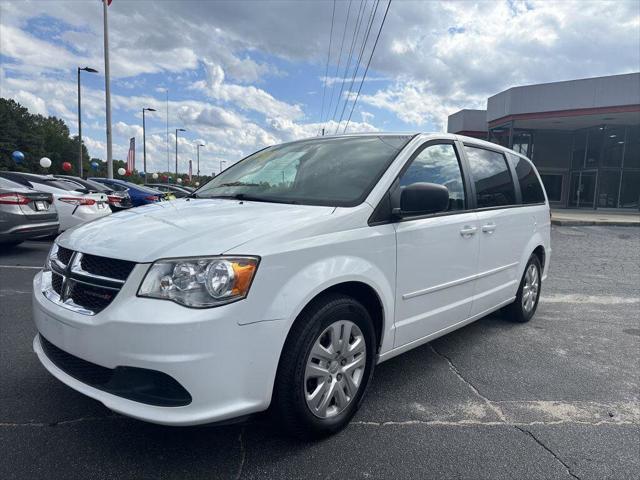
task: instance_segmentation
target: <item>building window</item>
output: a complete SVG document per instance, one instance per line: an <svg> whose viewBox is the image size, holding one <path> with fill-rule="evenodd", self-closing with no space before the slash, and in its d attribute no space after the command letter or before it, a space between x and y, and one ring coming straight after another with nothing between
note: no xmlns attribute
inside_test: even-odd
<svg viewBox="0 0 640 480"><path fill-rule="evenodd" d="M568 168L571 149L571 134L563 132L539 131L535 131L533 137L532 160L537 167Z"/></svg>
<svg viewBox="0 0 640 480"><path fill-rule="evenodd" d="M604 131L604 144L601 161L601 166L608 167L621 167L625 141L625 127L606 127Z"/></svg>
<svg viewBox="0 0 640 480"><path fill-rule="evenodd" d="M604 141L605 126L590 128L588 133L587 152L585 160L585 168L596 168L598 165Z"/></svg>
<svg viewBox="0 0 640 480"><path fill-rule="evenodd" d="M504 155L500 153L484 149L467 146L464 146L469 163L472 178L475 184L477 207L482 208L492 207L515 204L515 192L514 187Z"/></svg>
<svg viewBox="0 0 640 480"><path fill-rule="evenodd" d="M616 208L618 203L618 196L620 181L620 171L613 171L601 170L598 176L598 187L597 208Z"/></svg>
<svg viewBox="0 0 640 480"><path fill-rule="evenodd" d="M420 152L400 179L400 186L404 187L413 183L422 182L433 183L446 186L449 191L449 210L461 210L465 208L464 199L465 201L464 189L460 167L454 146L450 144L438 144L429 146Z"/></svg>
<svg viewBox="0 0 640 480"><path fill-rule="evenodd" d="M542 188L534 169L528 161L515 155L509 155L509 157L515 167L515 169L521 192L523 204L529 204L544 203L545 200Z"/></svg>
<svg viewBox="0 0 640 480"><path fill-rule="evenodd" d="M549 202L561 202L562 198L562 193L563 175L559 174L541 174L541 178L548 198Z"/></svg>
<svg viewBox="0 0 640 480"><path fill-rule="evenodd" d="M580 169L584 167L584 160L586 148L587 136L585 131L575 132L573 139L573 147L571 157L571 169Z"/></svg>
<svg viewBox="0 0 640 480"><path fill-rule="evenodd" d="M640 202L640 172L624 171L622 177L622 185L620 199L620 207L627 208L639 208Z"/></svg>
<svg viewBox="0 0 640 480"><path fill-rule="evenodd" d="M627 133L625 149L624 168L640 168L640 126L629 126Z"/></svg>

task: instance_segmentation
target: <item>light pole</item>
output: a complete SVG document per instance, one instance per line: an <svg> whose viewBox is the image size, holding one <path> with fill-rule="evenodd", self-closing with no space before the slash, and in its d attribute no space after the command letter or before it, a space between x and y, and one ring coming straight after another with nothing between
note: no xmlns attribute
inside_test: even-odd
<svg viewBox="0 0 640 480"><path fill-rule="evenodd" d="M220 160L220 169L219 174L222 173L222 164L227 162L224 160Z"/></svg>
<svg viewBox="0 0 640 480"><path fill-rule="evenodd" d="M178 174L178 132L185 132L186 130L182 128L176 128L175 131L175 181L177 184Z"/></svg>
<svg viewBox="0 0 640 480"><path fill-rule="evenodd" d="M146 132L145 115L145 111L155 112L156 110L152 108L143 108L142 110L143 124L143 163L144 179L144 183L148 182L147 181L147 177L146 156Z"/></svg>
<svg viewBox="0 0 640 480"><path fill-rule="evenodd" d="M200 177L199 162L199 149L200 147L204 147L205 145L198 142L197 147L197 178L199 182L200 180L199 175Z"/></svg>
<svg viewBox="0 0 640 480"><path fill-rule="evenodd" d="M81 115L81 71L85 71L89 73L97 73L97 70L87 67L82 68L78 67L77 70L77 83L78 105L78 126L79 148L79 158L78 162L79 164L78 168L79 176L82 177L83 175L83 159L82 138Z"/></svg>

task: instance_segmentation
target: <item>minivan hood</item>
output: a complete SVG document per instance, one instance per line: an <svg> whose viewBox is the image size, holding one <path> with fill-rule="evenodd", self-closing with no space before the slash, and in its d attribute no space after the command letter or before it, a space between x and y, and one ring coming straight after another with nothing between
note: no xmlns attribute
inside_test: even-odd
<svg viewBox="0 0 640 480"><path fill-rule="evenodd" d="M148 205L116 213L98 220L70 229L59 237L58 242L64 247L90 254L139 262L151 262L160 258L215 255L221 254L237 246L265 235L278 231L317 222L319 216L330 215L335 207L310 206L218 199L182 199Z"/></svg>

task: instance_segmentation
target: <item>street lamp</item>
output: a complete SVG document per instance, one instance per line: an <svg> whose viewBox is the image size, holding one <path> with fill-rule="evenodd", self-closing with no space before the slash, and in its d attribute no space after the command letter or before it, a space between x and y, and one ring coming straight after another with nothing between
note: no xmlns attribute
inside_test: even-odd
<svg viewBox="0 0 640 480"><path fill-rule="evenodd" d="M198 142L197 147L197 178L199 182L200 180L199 175L200 177L199 162L199 148L206 146L203 144Z"/></svg>
<svg viewBox="0 0 640 480"><path fill-rule="evenodd" d="M220 167L219 174L222 173L222 164L225 163L226 165L226 161L224 160L220 160Z"/></svg>
<svg viewBox="0 0 640 480"><path fill-rule="evenodd" d="M186 132L186 130L182 128L176 128L175 131L175 180L177 183L178 173L178 132Z"/></svg>
<svg viewBox="0 0 640 480"><path fill-rule="evenodd" d="M144 179L144 183L148 182L147 181L147 177L146 156L146 132L145 115L145 111L155 112L156 110L153 108L143 108L142 110L143 124L143 163Z"/></svg>
<svg viewBox="0 0 640 480"><path fill-rule="evenodd" d="M83 157L82 140L81 117L81 84L80 80L81 76L80 72L85 71L89 73L95 73L99 72L95 69L88 67L81 68L77 66L77 83L78 105L78 126L79 148L79 158L78 162L79 164L78 168L79 176L82 177L83 175Z"/></svg>

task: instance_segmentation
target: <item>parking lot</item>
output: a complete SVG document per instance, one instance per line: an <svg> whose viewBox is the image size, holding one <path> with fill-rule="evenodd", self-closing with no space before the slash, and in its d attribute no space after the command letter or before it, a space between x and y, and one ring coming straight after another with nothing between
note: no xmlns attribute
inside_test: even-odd
<svg viewBox="0 0 640 480"><path fill-rule="evenodd" d="M78 394L49 375L39 363L30 346L36 331L31 319L31 279L42 264L49 247L48 242L30 242L0 255L0 478L302 478L573 479L640 479L640 228L630 227L554 227L552 233L552 264L536 317L528 324L509 324L496 314L380 365L362 408L348 428L336 436L315 444L286 439L265 415L240 425L174 428L151 425L111 413L99 403Z"/></svg>

